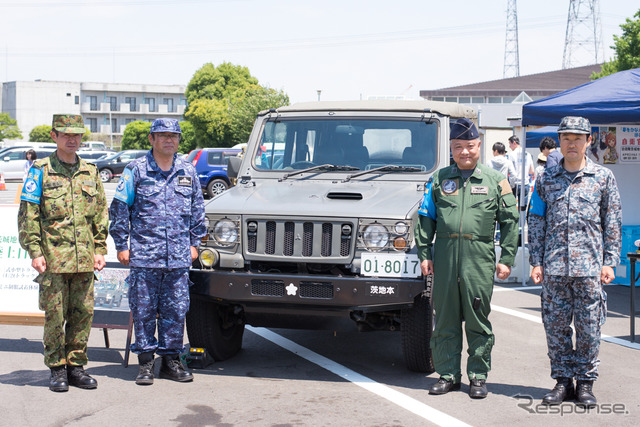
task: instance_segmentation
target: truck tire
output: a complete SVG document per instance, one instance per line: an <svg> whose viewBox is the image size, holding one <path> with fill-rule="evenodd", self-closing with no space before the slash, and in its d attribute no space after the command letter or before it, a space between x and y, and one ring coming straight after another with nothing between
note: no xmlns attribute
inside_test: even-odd
<svg viewBox="0 0 640 427"><path fill-rule="evenodd" d="M224 180L220 179L214 179L208 183L207 188L207 193L210 198L211 198L220 194L226 190L227 190L228 186L228 185Z"/></svg>
<svg viewBox="0 0 640 427"><path fill-rule="evenodd" d="M430 346L430 339L432 334L434 323L434 316L431 302L427 294L423 292L415 298L413 307L401 310L401 335L403 354L406 366L410 370L415 372L428 373L434 372L432 357Z"/></svg>
<svg viewBox="0 0 640 427"><path fill-rule="evenodd" d="M232 309L203 299L196 298L192 296L189 310L186 317L186 325L189 342L191 347L204 347L216 361L223 361L235 355L241 348L245 326L243 322L238 322L238 317L232 313Z"/></svg>

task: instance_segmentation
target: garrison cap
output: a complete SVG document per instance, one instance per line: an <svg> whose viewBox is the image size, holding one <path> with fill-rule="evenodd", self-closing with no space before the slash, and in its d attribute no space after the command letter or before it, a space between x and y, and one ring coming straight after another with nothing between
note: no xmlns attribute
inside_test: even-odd
<svg viewBox="0 0 640 427"><path fill-rule="evenodd" d="M164 132L175 133L181 134L181 129L177 119L167 118L158 118L153 121L151 128L150 133Z"/></svg>
<svg viewBox="0 0 640 427"><path fill-rule="evenodd" d="M474 123L470 120L466 118L462 118L450 124L450 140L458 139L463 140L471 140L478 139L479 135L478 131Z"/></svg>
<svg viewBox="0 0 640 427"><path fill-rule="evenodd" d="M81 115L69 114L54 114L52 122L52 128L57 131L62 133L81 134L86 133L86 129L84 126L83 119Z"/></svg>
<svg viewBox="0 0 640 427"><path fill-rule="evenodd" d="M586 134L588 135L591 134L591 126L589 121L587 118L574 116L567 116L562 119L557 131L559 134L563 133Z"/></svg>

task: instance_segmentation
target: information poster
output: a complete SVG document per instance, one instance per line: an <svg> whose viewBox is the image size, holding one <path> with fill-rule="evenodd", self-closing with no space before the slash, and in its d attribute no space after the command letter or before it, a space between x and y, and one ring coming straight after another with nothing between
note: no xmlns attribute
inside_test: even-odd
<svg viewBox="0 0 640 427"><path fill-rule="evenodd" d="M621 126L592 126L592 144L587 153L590 158L597 163L607 165L630 163L640 163L640 125L625 125Z"/></svg>

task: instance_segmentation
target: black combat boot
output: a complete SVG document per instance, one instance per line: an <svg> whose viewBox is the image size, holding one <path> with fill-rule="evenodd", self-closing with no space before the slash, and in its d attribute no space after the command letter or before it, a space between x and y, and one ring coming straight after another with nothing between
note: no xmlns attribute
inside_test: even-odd
<svg viewBox="0 0 640 427"><path fill-rule="evenodd" d="M68 365L68 381L70 385L84 389L93 389L97 388L97 381L85 372L83 366L76 366Z"/></svg>
<svg viewBox="0 0 640 427"><path fill-rule="evenodd" d="M193 380L193 375L189 372L185 370L181 362L178 354L171 355L162 355L162 362L160 370L160 378L170 379L175 381L182 382L188 382Z"/></svg>
<svg viewBox="0 0 640 427"><path fill-rule="evenodd" d="M578 380L576 390L576 397L579 403L584 406L589 407L593 406L597 404L597 400L592 391L593 381L591 380Z"/></svg>
<svg viewBox="0 0 640 427"><path fill-rule="evenodd" d="M542 398L542 403L548 405L560 405L563 401L571 399L574 395L574 386L572 378L561 377L557 379L557 383L553 389Z"/></svg>
<svg viewBox="0 0 640 427"><path fill-rule="evenodd" d="M153 384L154 380L154 374L153 370L154 366L154 352L145 352L138 355L139 365L139 372L135 380L136 384L141 385L149 385Z"/></svg>
<svg viewBox="0 0 640 427"><path fill-rule="evenodd" d="M486 384L486 380L482 379L472 379L470 382L470 386L469 395L471 398L478 399L487 398L488 390Z"/></svg>
<svg viewBox="0 0 640 427"><path fill-rule="evenodd" d="M59 366L50 368L51 371L49 388L53 391L58 392L64 392L68 391L68 380L67 378L66 365Z"/></svg>
<svg viewBox="0 0 640 427"><path fill-rule="evenodd" d="M441 377L438 382L431 386L429 390L429 394L438 395L446 394L450 391L460 390L460 383L455 383L451 380L447 380Z"/></svg>

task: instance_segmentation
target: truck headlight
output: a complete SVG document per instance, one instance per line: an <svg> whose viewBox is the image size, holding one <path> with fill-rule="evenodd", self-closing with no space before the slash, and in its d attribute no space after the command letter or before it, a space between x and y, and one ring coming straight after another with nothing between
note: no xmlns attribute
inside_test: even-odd
<svg viewBox="0 0 640 427"><path fill-rule="evenodd" d="M386 246L389 240L389 234L386 228L379 224L373 224L365 227L362 236L363 241L367 248L374 251L382 249Z"/></svg>
<svg viewBox="0 0 640 427"><path fill-rule="evenodd" d="M238 230L236 224L232 221L228 219L223 219L215 223L213 230L213 236L218 243L222 245L232 245L238 241Z"/></svg>
<svg viewBox="0 0 640 427"><path fill-rule="evenodd" d="M203 266L209 268L213 266L217 263L218 258L217 253L212 250L207 248L202 251L199 255L199 260L202 265Z"/></svg>
<svg viewBox="0 0 640 427"><path fill-rule="evenodd" d="M399 221L394 226L394 230L395 234L399 235L403 235L407 233L409 228L407 224L405 222Z"/></svg>

